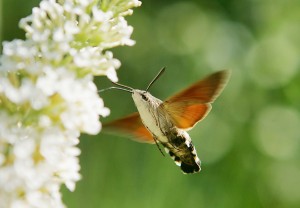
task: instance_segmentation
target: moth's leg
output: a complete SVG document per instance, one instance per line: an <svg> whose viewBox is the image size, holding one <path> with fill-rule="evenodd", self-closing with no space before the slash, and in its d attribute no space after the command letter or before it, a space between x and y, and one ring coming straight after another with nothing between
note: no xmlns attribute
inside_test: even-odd
<svg viewBox="0 0 300 208"><path fill-rule="evenodd" d="M157 147L163 156L165 156L165 155L161 149L158 143L159 142L155 136L153 136L153 138Z"/></svg>

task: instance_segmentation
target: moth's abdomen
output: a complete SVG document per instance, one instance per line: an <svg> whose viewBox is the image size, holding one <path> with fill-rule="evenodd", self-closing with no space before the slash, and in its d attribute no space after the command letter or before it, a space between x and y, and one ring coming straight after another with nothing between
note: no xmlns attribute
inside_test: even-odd
<svg viewBox="0 0 300 208"><path fill-rule="evenodd" d="M200 172L201 168L200 169L200 164L195 163L193 164L189 164L182 162L181 166L180 166L182 171L185 173L187 173L187 174Z"/></svg>
<svg viewBox="0 0 300 208"><path fill-rule="evenodd" d="M196 173L200 171L201 170L200 165L200 161L197 155L192 154L189 152L184 152L186 153L180 152L180 154L184 154L181 157L177 156L170 150L166 148L166 152L168 152L171 157L175 162L181 169L184 173L188 174L192 173Z"/></svg>
<svg viewBox="0 0 300 208"><path fill-rule="evenodd" d="M166 151L180 168L183 172L184 173L188 174L195 173L199 172L201 170L200 165L201 163L198 157L194 146L190 140L190 139L183 135L174 135L169 137L169 142L167 143L163 143L164 146Z"/></svg>

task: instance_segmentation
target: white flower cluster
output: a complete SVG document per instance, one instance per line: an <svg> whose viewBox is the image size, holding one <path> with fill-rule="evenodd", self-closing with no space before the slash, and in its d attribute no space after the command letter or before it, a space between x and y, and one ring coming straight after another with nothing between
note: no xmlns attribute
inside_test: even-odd
<svg viewBox="0 0 300 208"><path fill-rule="evenodd" d="M131 8L140 6L141 2L137 0L42 0L39 7L33 9L32 14L20 21L20 27L26 31L26 40L15 40L3 44L3 54L0 58L0 208L34 207L38 208L49 207L64 207L59 190L61 185L65 184L68 189L73 191L75 187L75 182L80 179L78 157L80 150L76 147L80 133L97 134L102 127L98 117L109 115L109 109L105 108L102 100L97 93L97 89L93 81L93 76L104 75L113 81L117 81L116 69L120 67L120 63L108 49L114 47L122 45L133 45L134 41L130 39L133 28L128 26L124 16L132 13Z"/></svg>

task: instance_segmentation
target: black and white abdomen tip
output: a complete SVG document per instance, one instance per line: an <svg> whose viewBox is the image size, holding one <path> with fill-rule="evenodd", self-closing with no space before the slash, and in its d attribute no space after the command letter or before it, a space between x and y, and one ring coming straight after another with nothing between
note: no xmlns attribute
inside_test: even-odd
<svg viewBox="0 0 300 208"><path fill-rule="evenodd" d="M194 163L190 164L182 162L180 167L183 172L184 173L188 174L200 172L201 168L200 167L200 163L198 163L195 161Z"/></svg>
<svg viewBox="0 0 300 208"><path fill-rule="evenodd" d="M181 170L186 174L190 174L200 172L201 168L200 165L201 163L192 144L190 144L191 146L187 149L191 150L181 155L183 156L180 157L175 155L172 151L167 148L165 148L165 150L171 157L174 161L176 165L180 166Z"/></svg>

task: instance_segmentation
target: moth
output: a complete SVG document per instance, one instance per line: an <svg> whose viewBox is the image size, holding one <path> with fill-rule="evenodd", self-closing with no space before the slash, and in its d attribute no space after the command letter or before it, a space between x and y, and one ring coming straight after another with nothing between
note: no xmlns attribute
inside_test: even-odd
<svg viewBox="0 0 300 208"><path fill-rule="evenodd" d="M163 155L159 145L160 143L166 151L185 174L195 173L201 171L201 163L191 139L187 132L194 127L197 123L205 118L212 108L211 104L219 95L228 81L230 74L228 70L219 71L210 75L171 97L163 101L151 95L148 91L152 85L166 69L162 68L145 90L134 89L128 86L117 83L113 83L118 87L111 87L106 89L115 89L130 92L138 112L132 114L120 119L104 124L104 130L108 130L113 133L120 132L126 134L137 141L152 144L156 144Z"/></svg>

